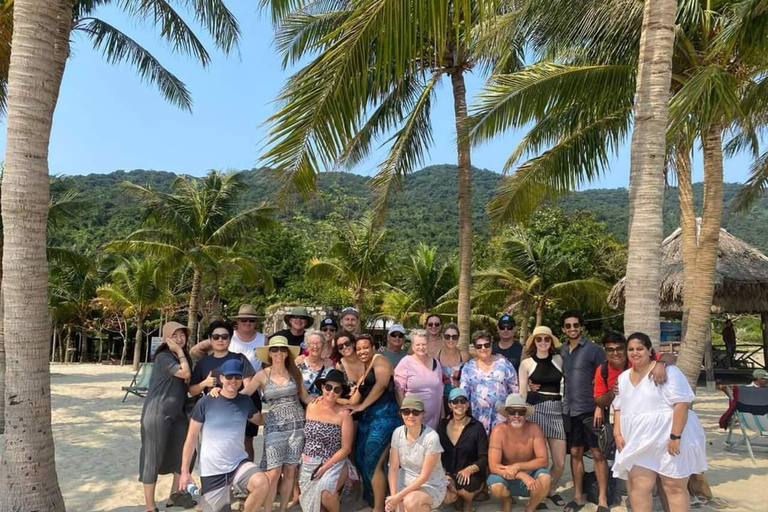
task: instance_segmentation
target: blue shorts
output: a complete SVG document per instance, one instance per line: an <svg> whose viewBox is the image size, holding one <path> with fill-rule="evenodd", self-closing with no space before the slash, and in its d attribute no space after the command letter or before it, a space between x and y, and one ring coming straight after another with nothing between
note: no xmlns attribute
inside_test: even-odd
<svg viewBox="0 0 768 512"><path fill-rule="evenodd" d="M511 496L522 497L529 497L529 490L521 480L515 478L515 479L508 480L496 474L491 474L487 480L487 485L490 489L491 485L498 483L504 484L509 492ZM534 479L543 474L551 474L547 468L542 468L534 471L527 471L526 473Z"/></svg>

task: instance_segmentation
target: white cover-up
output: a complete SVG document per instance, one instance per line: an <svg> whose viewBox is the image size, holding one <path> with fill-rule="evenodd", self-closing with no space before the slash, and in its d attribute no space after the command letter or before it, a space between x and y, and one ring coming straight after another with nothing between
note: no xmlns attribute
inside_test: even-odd
<svg viewBox="0 0 768 512"><path fill-rule="evenodd" d="M617 453L613 470L614 476L626 480L630 469L635 465L654 471L658 474L672 478L684 478L696 473L703 473L707 468L706 445L705 434L697 415L689 409L686 425L682 433L679 456L672 456L666 451L671 433L674 403L693 402L695 395L680 370L672 365L666 369L668 380L664 385L658 386L650 379L643 377L637 386L633 386L630 381L631 370L623 372L619 378L619 394L613 402L614 410L620 410L621 432L626 444L622 451Z"/></svg>

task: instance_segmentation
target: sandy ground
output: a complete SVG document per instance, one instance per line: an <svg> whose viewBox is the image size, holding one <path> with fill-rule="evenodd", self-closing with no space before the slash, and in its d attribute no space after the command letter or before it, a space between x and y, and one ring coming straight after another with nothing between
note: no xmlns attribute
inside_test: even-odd
<svg viewBox="0 0 768 512"><path fill-rule="evenodd" d="M119 389L129 383L132 375L129 368L92 365L52 365L53 429L55 438L57 471L68 512L139 512L144 510L141 484L137 481L140 440L139 427L142 399L131 395L121 404L124 393ZM734 453L724 451L725 433L717 427L717 419L726 406L725 396L715 391L701 390L695 408L707 431L710 470L707 474L715 495L729 500L737 511L762 512L767 511L765 490L768 486L768 451L757 452L758 462L753 465L745 451ZM162 497L167 496L171 482L169 477L161 477L158 483L158 503L162 511ZM559 490L567 502L572 495L569 473L565 474ZM494 512L500 509L499 501L491 500L477 506L478 512ZM596 507L590 504L581 510L593 512ZM523 510L522 504L518 504L512 510ZM612 510L621 511L626 509L617 506ZM704 506L697 510L714 510ZM454 511L450 505L445 511ZM550 502L550 510L556 509Z"/></svg>

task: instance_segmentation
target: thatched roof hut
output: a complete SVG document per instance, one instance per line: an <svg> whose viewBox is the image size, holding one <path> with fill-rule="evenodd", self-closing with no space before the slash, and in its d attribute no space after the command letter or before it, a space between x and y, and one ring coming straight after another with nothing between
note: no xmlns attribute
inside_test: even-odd
<svg viewBox="0 0 768 512"><path fill-rule="evenodd" d="M755 248L721 228L712 309L713 313L732 313L751 314L768 312L768 257ZM681 229L678 228L662 242L662 279L660 291L661 312L677 313L682 311L684 280L683 274ZM625 277L612 288L608 298L609 304L614 308L623 309L625 305Z"/></svg>

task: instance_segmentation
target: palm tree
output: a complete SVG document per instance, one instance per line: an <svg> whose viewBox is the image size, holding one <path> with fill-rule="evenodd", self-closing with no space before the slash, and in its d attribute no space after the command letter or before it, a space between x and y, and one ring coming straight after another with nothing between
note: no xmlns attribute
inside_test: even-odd
<svg viewBox="0 0 768 512"><path fill-rule="evenodd" d="M133 370L138 370L142 353L143 330L145 321L154 310L163 305L171 299L166 292L168 288L165 282L166 280L158 261L151 258L134 258L126 258L123 263L114 270L111 275L111 283L99 287L97 291L98 296L109 308L122 310L126 317L131 317L136 325L133 361Z"/></svg>
<svg viewBox="0 0 768 512"><path fill-rule="evenodd" d="M521 323L521 340L528 337L528 318L535 314L535 326L541 325L547 305L557 302L567 307L584 307L594 310L604 309L609 288L607 284L595 278L575 278L566 258L561 254L551 240L545 239L534 241L520 228L512 228L506 235L503 242L504 252L500 265L474 273L478 283L477 287L478 291L474 299L479 304L490 304L499 305L502 311L520 311L523 319Z"/></svg>
<svg viewBox="0 0 768 512"><path fill-rule="evenodd" d="M509 14L503 5L516 3L499 0L415 0L394 2L390 0L354 0L322 2L272 0L267 2L278 25L277 44L286 64L309 58L309 63L289 79L279 98L283 107L268 121L272 126L264 159L267 166L286 172L286 178L305 196L313 190L316 174L322 170L342 166L353 167L366 158L376 142L383 139L390 144L389 152L372 181L378 212L384 211L391 192L422 160L432 141L431 109L440 79L449 76L453 96L458 172L459 250L459 281L458 320L464 344L469 341L472 229L471 220L471 150L468 136L465 74L474 69L511 71L522 63L521 38L512 38L492 51L475 45L475 33L486 28L494 14Z"/></svg>
<svg viewBox="0 0 768 512"><path fill-rule="evenodd" d="M324 258L313 257L308 264L306 274L309 279L334 285L348 290L356 308L362 313L367 294L384 287L394 268L391 258L391 254L386 245L388 235L386 230L377 228L373 215L368 213L361 220L348 223L338 228L333 242Z"/></svg>
<svg viewBox="0 0 768 512"><path fill-rule="evenodd" d="M254 231L270 226L272 209L262 205L237 213L246 186L241 173L224 173L212 171L205 177L200 179L180 176L175 179L170 194L130 183L123 183L126 190L138 197L146 206L148 213L145 223L147 227L140 227L123 241L113 242L107 246L113 249L143 252L162 261L168 266L190 265L193 271L190 289L188 316L188 327L190 331L190 342L195 343L197 332L197 315L200 310L202 280L208 269L216 269L235 245L247 239Z"/></svg>

